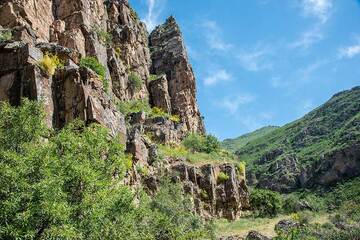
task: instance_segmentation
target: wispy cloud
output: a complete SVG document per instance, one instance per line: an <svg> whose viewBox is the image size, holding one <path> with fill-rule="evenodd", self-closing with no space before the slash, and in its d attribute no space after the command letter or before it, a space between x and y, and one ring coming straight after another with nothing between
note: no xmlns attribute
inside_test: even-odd
<svg viewBox="0 0 360 240"><path fill-rule="evenodd" d="M147 13L143 21L146 25L148 30L151 31L160 23L159 21L159 17L161 13L163 10L165 3L166 5L166 0L146 0L147 6Z"/></svg>
<svg viewBox="0 0 360 240"><path fill-rule="evenodd" d="M302 0L302 5L304 13L306 16L310 16L315 17L319 19L321 23L323 23L327 22L330 17L333 5L331 0Z"/></svg>
<svg viewBox="0 0 360 240"><path fill-rule="evenodd" d="M242 94L232 97L228 97L224 98L219 102L216 105L222 108L228 112L228 114L232 115L236 114L240 107L243 105L253 102L256 98L254 95L248 94Z"/></svg>
<svg viewBox="0 0 360 240"><path fill-rule="evenodd" d="M240 54L238 56L241 66L245 69L249 71L255 72L263 70L268 70L272 69L273 65L268 61L267 62L266 56L271 52L268 48L262 47L256 47L255 49L248 51L244 51Z"/></svg>
<svg viewBox="0 0 360 240"><path fill-rule="evenodd" d="M228 81L230 81L232 76L226 70L222 69L221 69L209 75L209 76L204 79L204 85L207 86L212 86L217 84L221 82Z"/></svg>
<svg viewBox="0 0 360 240"><path fill-rule="evenodd" d="M318 25L317 24L314 28L304 32L298 39L291 43L289 45L290 48L294 48L307 49L316 43L317 43L323 39L324 37L320 26Z"/></svg>
<svg viewBox="0 0 360 240"><path fill-rule="evenodd" d="M205 30L204 34L205 34L206 41L210 48L221 51L225 51L231 48L233 46L232 45L228 43L223 39L222 34L222 30L219 26L215 21L207 20L202 22L202 26Z"/></svg>
<svg viewBox="0 0 360 240"><path fill-rule="evenodd" d="M344 47L339 49L339 54L338 54L340 58L353 58L360 54L360 41L357 41L359 42L350 46Z"/></svg>

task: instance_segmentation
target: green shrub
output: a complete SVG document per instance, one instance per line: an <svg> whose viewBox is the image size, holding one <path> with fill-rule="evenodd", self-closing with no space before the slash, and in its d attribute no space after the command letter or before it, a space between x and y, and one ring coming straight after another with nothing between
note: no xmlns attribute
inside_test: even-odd
<svg viewBox="0 0 360 240"><path fill-rule="evenodd" d="M44 71L50 76L53 76L55 73L57 69L65 67L64 66L64 64L62 60L56 55L48 53L46 53L43 57L38 63L39 67Z"/></svg>
<svg viewBox="0 0 360 240"><path fill-rule="evenodd" d="M80 60L80 67L85 67L90 69L94 71L100 78L100 80L104 81L106 78L106 68L96 59L98 58L92 57L85 57Z"/></svg>
<svg viewBox="0 0 360 240"><path fill-rule="evenodd" d="M12 34L11 30L1 30L0 33L0 42L4 41L8 41L12 40L13 37Z"/></svg>
<svg viewBox="0 0 360 240"><path fill-rule="evenodd" d="M147 176L148 174L148 169L147 167L140 164L139 163L136 167L136 171L140 174L144 176Z"/></svg>
<svg viewBox="0 0 360 240"><path fill-rule="evenodd" d="M181 121L181 117L178 115L171 115L169 116L169 120L170 120L176 123L180 123Z"/></svg>
<svg viewBox="0 0 360 240"><path fill-rule="evenodd" d="M160 76L158 75L151 74L149 77L149 81L153 81L158 79Z"/></svg>
<svg viewBox="0 0 360 240"><path fill-rule="evenodd" d="M224 172L220 172L217 178L217 181L220 183L227 182L225 181L229 180L229 176L225 173Z"/></svg>
<svg viewBox="0 0 360 240"><path fill-rule="evenodd" d="M211 135L203 136L193 133L191 134L190 134L184 139L183 144L186 148L194 152L203 152L207 153L218 152L220 149L220 143L216 137Z"/></svg>
<svg viewBox="0 0 360 240"><path fill-rule="evenodd" d="M285 213L294 213L299 211L300 209L298 207L300 199L299 198L296 194L290 194L286 196L284 201L283 204L283 209Z"/></svg>
<svg viewBox="0 0 360 240"><path fill-rule="evenodd" d="M236 166L239 174L240 174L241 177L245 177L246 173L246 163L244 162L239 162Z"/></svg>
<svg viewBox="0 0 360 240"><path fill-rule="evenodd" d="M95 31L101 42L107 46L110 46L112 42L112 35L108 32L100 28L97 28Z"/></svg>
<svg viewBox="0 0 360 240"><path fill-rule="evenodd" d="M151 108L149 104L147 99L142 99L138 100L123 101L119 101L117 102L117 106L120 112L124 114L125 116L131 113L144 111L143 112L149 113L151 112Z"/></svg>
<svg viewBox="0 0 360 240"><path fill-rule="evenodd" d="M142 79L140 77L137 73L133 72L131 72L128 77L130 87L136 92L140 91L142 87L143 83Z"/></svg>
<svg viewBox="0 0 360 240"><path fill-rule="evenodd" d="M281 212L282 204L281 196L279 193L268 190L258 189L253 189L250 194L250 205L255 214L256 215L262 217L274 217Z"/></svg>
<svg viewBox="0 0 360 240"><path fill-rule="evenodd" d="M103 87L105 92L108 93L109 93L110 82L109 79L105 78L103 80Z"/></svg>

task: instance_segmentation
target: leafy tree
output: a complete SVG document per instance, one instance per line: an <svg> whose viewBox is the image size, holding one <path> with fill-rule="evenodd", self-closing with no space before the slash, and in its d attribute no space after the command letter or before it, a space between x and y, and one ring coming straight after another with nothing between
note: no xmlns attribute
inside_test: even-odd
<svg viewBox="0 0 360 240"><path fill-rule="evenodd" d="M255 211L257 215L263 217L265 216L274 217L281 211L282 205L281 195L279 193L268 190L260 189L253 189L250 194L250 204L251 208Z"/></svg>

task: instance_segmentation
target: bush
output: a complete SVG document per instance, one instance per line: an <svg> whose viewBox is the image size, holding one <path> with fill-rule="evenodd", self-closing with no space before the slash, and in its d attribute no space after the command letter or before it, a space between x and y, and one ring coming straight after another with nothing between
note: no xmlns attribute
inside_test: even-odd
<svg viewBox="0 0 360 240"><path fill-rule="evenodd" d="M149 81L153 81L158 79L160 76L158 75L151 74L149 78Z"/></svg>
<svg viewBox="0 0 360 240"><path fill-rule="evenodd" d="M124 114L125 116L131 113L144 111L143 112L149 113L151 112L151 108L149 104L147 99L142 99L138 100L123 101L119 101L117 102L117 106L120 112Z"/></svg>
<svg viewBox="0 0 360 240"><path fill-rule="evenodd" d="M100 80L104 81L106 78L106 68L96 59L98 58L92 57L85 57L80 60L80 67L83 67L88 68L94 71L100 78Z"/></svg>
<svg viewBox="0 0 360 240"><path fill-rule="evenodd" d="M241 177L245 177L246 173L246 164L245 162L241 162L236 165L238 172L239 173Z"/></svg>
<svg viewBox="0 0 360 240"><path fill-rule="evenodd" d="M250 205L252 209L255 213L255 215L262 217L274 217L278 214L280 213L282 206L281 196L279 193L268 190L258 189L253 189L250 194Z"/></svg>
<svg viewBox="0 0 360 240"><path fill-rule="evenodd" d="M41 69L46 72L49 76L53 76L54 75L56 70L64 67L64 64L62 60L56 55L46 53L43 57L38 64Z"/></svg>
<svg viewBox="0 0 360 240"><path fill-rule="evenodd" d="M224 172L220 172L217 178L217 181L220 183L227 182L225 181L229 180L229 176L225 173Z"/></svg>
<svg viewBox="0 0 360 240"><path fill-rule="evenodd" d="M179 115L170 115L169 120L170 120L176 123L180 123L181 121L181 119Z"/></svg>
<svg viewBox="0 0 360 240"><path fill-rule="evenodd" d="M193 133L194 134L190 134L184 139L183 144L186 148L194 152L203 152L207 153L218 152L220 149L220 143L216 137L211 135L203 136Z"/></svg>
<svg viewBox="0 0 360 240"><path fill-rule="evenodd" d="M101 42L107 46L110 46L112 41L112 35L108 32L100 28L97 28L95 31Z"/></svg>
<svg viewBox="0 0 360 240"><path fill-rule="evenodd" d="M137 73L133 72L131 72L128 77L129 83L131 88L136 92L140 91L142 87L143 83L142 79L140 77Z"/></svg>
<svg viewBox="0 0 360 240"><path fill-rule="evenodd" d="M12 40L13 37L12 34L11 30L1 30L0 33L0 42L4 41L8 41Z"/></svg>

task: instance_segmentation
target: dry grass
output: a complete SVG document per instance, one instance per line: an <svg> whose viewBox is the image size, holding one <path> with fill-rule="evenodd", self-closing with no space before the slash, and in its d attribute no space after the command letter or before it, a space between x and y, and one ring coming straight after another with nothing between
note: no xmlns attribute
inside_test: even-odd
<svg viewBox="0 0 360 240"><path fill-rule="evenodd" d="M261 218L245 217L233 222L229 222L223 219L216 221L217 231L217 236L225 236L238 235L245 238L250 231L256 231L268 237L275 237L276 233L274 229L276 224L281 220L286 219L291 219L291 215L281 215L274 218ZM318 214L312 219L311 223L317 223L322 224L328 222L328 214Z"/></svg>

